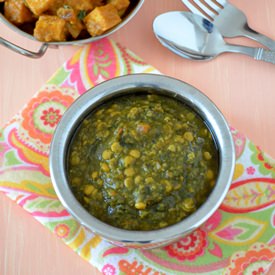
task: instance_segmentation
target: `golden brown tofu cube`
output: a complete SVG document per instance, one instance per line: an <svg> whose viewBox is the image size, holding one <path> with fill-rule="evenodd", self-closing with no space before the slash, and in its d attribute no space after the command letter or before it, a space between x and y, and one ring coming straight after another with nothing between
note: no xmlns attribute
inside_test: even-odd
<svg viewBox="0 0 275 275"><path fill-rule="evenodd" d="M50 4L48 10L47 8L47 13L51 14L52 15L56 15L56 13L59 8L64 6L64 0L54 0L53 3Z"/></svg>
<svg viewBox="0 0 275 275"><path fill-rule="evenodd" d="M74 9L70 7L62 7L58 9L56 13L57 16L63 19L67 22L72 23L72 24L76 22L78 19L77 15Z"/></svg>
<svg viewBox="0 0 275 275"><path fill-rule="evenodd" d="M66 25L66 21L64 19L57 17L59 16L45 15L41 15L36 23L36 25L34 31L34 37L41 41L49 42L54 41L66 41L67 31Z"/></svg>
<svg viewBox="0 0 275 275"><path fill-rule="evenodd" d="M123 14L126 10L130 4L130 1L128 0L107 0L107 3L109 3L113 5L118 11L120 16L123 15Z"/></svg>
<svg viewBox="0 0 275 275"><path fill-rule="evenodd" d="M20 25L20 24L33 21L34 19L31 12L30 11L25 5L24 2L24 0L6 0L4 4L4 14L5 16L8 20L16 25Z"/></svg>
<svg viewBox="0 0 275 275"><path fill-rule="evenodd" d="M76 12L73 8L69 7L62 7L57 10L56 15L66 21L66 26L68 31L72 36L73 38L77 38L81 32L84 28L84 26L80 19L78 17Z"/></svg>
<svg viewBox="0 0 275 275"><path fill-rule="evenodd" d="M78 11L82 10L85 11L91 11L94 7L94 6L91 0L67 0L65 1L66 5L67 5Z"/></svg>
<svg viewBox="0 0 275 275"><path fill-rule="evenodd" d="M26 4L33 13L38 16L45 12L46 11L52 6L55 1L56 0L25 0Z"/></svg>
<svg viewBox="0 0 275 275"><path fill-rule="evenodd" d="M114 6L110 4L105 5L100 7L97 7L92 11L84 18L84 22L88 31L89 32L91 36L95 36L103 34L103 33L116 25L121 22L121 18L119 17L118 12Z"/></svg>
<svg viewBox="0 0 275 275"><path fill-rule="evenodd" d="M84 26L80 19L78 18L77 13L73 8L69 7L62 7L57 10L56 15L66 21L66 26L68 31L72 36L73 38L77 38L81 32L84 28Z"/></svg>
<svg viewBox="0 0 275 275"><path fill-rule="evenodd" d="M48 12L53 15L56 15L59 8L67 8L71 9L71 8L75 10L75 12L80 13L78 12L83 12L83 14L87 13L87 14L96 6L93 4L93 0L54 0L54 1L51 5L47 11Z"/></svg>
<svg viewBox="0 0 275 275"><path fill-rule="evenodd" d="M93 2L94 7L101 6L103 6L105 4L103 3L107 1L103 0L91 0L92 4Z"/></svg>

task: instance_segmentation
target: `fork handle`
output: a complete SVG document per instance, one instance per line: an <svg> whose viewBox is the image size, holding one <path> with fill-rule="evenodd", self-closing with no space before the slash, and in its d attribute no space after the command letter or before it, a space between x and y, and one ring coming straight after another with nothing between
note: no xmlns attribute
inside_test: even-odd
<svg viewBox="0 0 275 275"><path fill-rule="evenodd" d="M254 55L254 59L264 61L270 63L275 64L275 51L266 50L262 48L259 48L255 56Z"/></svg>
<svg viewBox="0 0 275 275"><path fill-rule="evenodd" d="M244 36L254 40L265 46L269 49L271 50L275 50L275 41L268 37L255 31L252 29L247 25L246 24L243 34Z"/></svg>

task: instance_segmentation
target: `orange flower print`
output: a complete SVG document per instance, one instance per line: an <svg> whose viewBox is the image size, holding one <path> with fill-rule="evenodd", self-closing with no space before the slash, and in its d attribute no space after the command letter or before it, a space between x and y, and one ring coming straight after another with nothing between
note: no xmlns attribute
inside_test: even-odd
<svg viewBox="0 0 275 275"><path fill-rule="evenodd" d="M161 273L157 271L150 267L147 267L137 261L129 262L125 259L119 261L119 268L121 272L122 270L122 274L129 275L164 275L164 273Z"/></svg>
<svg viewBox="0 0 275 275"><path fill-rule="evenodd" d="M198 257L203 255L205 249L208 244L205 231L201 230L202 229L197 229L197 230L193 232L187 236L179 240L179 241L165 247L164 248L168 253L170 256L182 261L187 260L194 260Z"/></svg>
<svg viewBox="0 0 275 275"><path fill-rule="evenodd" d="M29 136L30 137L41 142L45 144L49 144L51 140L55 127L61 118L66 109L73 103L74 99L72 96L62 93L64 91L55 89L56 90L49 90L41 91L37 96L32 99L22 113L22 126Z"/></svg>
<svg viewBox="0 0 275 275"><path fill-rule="evenodd" d="M60 224L56 225L56 226L54 230L55 234L60 238L65 238L69 235L70 229L68 225L64 224Z"/></svg>
<svg viewBox="0 0 275 275"><path fill-rule="evenodd" d="M230 264L224 271L224 275L240 275L245 274L260 275L265 274L268 269L271 265L275 258L275 246L268 247L268 245L261 243L257 243L251 247L248 251L240 251L236 253L231 257Z"/></svg>

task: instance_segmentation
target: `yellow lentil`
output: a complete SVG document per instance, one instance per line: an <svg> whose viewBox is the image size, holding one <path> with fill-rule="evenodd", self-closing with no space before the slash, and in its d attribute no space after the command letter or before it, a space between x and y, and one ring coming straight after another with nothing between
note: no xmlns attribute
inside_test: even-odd
<svg viewBox="0 0 275 275"><path fill-rule="evenodd" d="M193 133L191 132L185 132L184 135L184 137L187 141L192 142L194 140Z"/></svg>
<svg viewBox="0 0 275 275"><path fill-rule="evenodd" d="M136 176L134 180L135 184L140 184L142 181L142 177L138 175L139 176Z"/></svg>
<svg viewBox="0 0 275 275"><path fill-rule="evenodd" d="M94 186L92 185L86 185L84 189L84 193L87 195L93 194L92 193L94 190Z"/></svg>
<svg viewBox="0 0 275 275"><path fill-rule="evenodd" d="M112 155L112 151L108 150L105 150L104 152L103 150L102 157L104 160L108 160L111 159Z"/></svg>
<svg viewBox="0 0 275 275"><path fill-rule="evenodd" d="M134 175L135 173L135 172L134 168L130 167L131 168L127 168L124 170L124 174L128 177L129 175L129 177Z"/></svg>
<svg viewBox="0 0 275 275"><path fill-rule="evenodd" d="M139 158L141 154L140 155L140 151L136 150L131 150L129 154L133 157L137 159Z"/></svg>
<svg viewBox="0 0 275 275"><path fill-rule="evenodd" d="M206 177L208 180L212 180L214 177L214 172L210 169L208 169L206 173Z"/></svg>
<svg viewBox="0 0 275 275"><path fill-rule="evenodd" d="M115 153L120 153L122 150L122 148L120 144L118 143L120 142L114 142L111 146L111 150Z"/></svg>
<svg viewBox="0 0 275 275"><path fill-rule="evenodd" d="M146 204L143 202L139 202L135 203L135 208L141 210L145 209L146 208Z"/></svg>
<svg viewBox="0 0 275 275"><path fill-rule="evenodd" d="M109 172L110 170L110 169L107 163L101 163L101 167L104 172Z"/></svg>
<svg viewBox="0 0 275 275"><path fill-rule="evenodd" d="M131 156L126 156L124 159L124 166L127 167L134 163L135 159Z"/></svg>
<svg viewBox="0 0 275 275"><path fill-rule="evenodd" d="M206 152L203 153L203 155L206 160L210 160L212 157L210 153L206 151Z"/></svg>

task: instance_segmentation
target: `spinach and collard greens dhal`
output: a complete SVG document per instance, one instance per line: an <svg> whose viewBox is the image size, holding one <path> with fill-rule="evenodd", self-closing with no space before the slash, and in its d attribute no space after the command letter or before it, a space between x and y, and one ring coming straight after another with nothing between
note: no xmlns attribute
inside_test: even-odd
<svg viewBox="0 0 275 275"><path fill-rule="evenodd" d="M69 181L73 192L81 204L95 217L113 226L130 230L152 230L162 228L180 221L192 213L204 202L214 186L218 171L218 153L212 135L200 117L186 105L174 99L163 96L146 94L119 97L101 106L83 121L70 146L68 165Z"/></svg>

